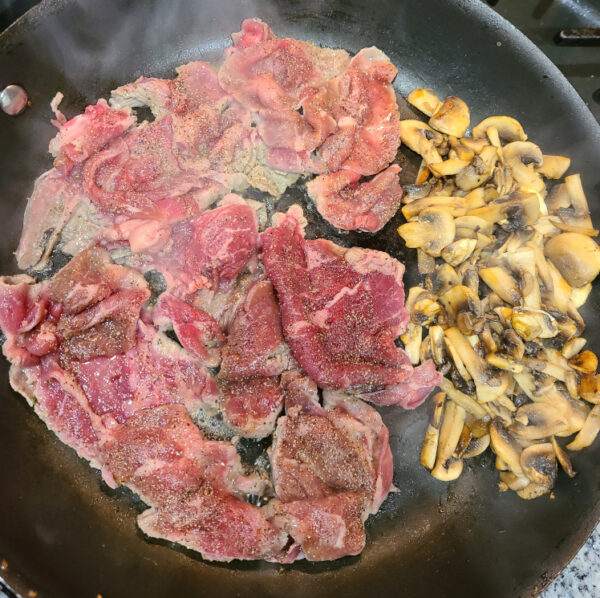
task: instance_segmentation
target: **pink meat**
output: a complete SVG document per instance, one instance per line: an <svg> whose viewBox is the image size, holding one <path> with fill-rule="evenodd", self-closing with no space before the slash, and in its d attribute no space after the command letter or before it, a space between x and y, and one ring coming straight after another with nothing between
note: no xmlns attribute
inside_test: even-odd
<svg viewBox="0 0 600 598"><path fill-rule="evenodd" d="M176 405L168 405L142 411L111 431L102 446L102 457L105 465L119 482L128 484L152 507L138 518L138 524L146 534L171 540L201 552L206 559L225 561L236 559L262 558L269 560L285 560L288 536L269 523L262 510L242 501L233 494L243 474L239 457L230 443L207 441L182 408Z"/></svg>
<svg viewBox="0 0 600 598"><path fill-rule="evenodd" d="M238 49L227 57L219 72L219 84L238 101L245 106L253 110L268 109L295 109L299 107L303 99L315 92L325 81L338 75L346 69L349 61L346 51L320 48L309 43L287 38L269 39Z"/></svg>
<svg viewBox="0 0 600 598"><path fill-rule="evenodd" d="M264 438L273 432L277 418L283 406L283 394L279 385L277 377L259 377L236 381L226 382L221 385L222 397L220 406L226 421L234 430L244 437L253 438Z"/></svg>
<svg viewBox="0 0 600 598"><path fill-rule="evenodd" d="M364 547L366 540L364 526L363 497L361 493L347 492L316 499L295 501L286 503L275 501L268 506L274 514L272 523L290 535L299 543L306 558L311 561L326 561L360 553Z"/></svg>
<svg viewBox="0 0 600 598"><path fill-rule="evenodd" d="M316 388L309 379L297 373L285 373L284 385L286 392L286 416L279 419L270 455L273 481L278 501L268 506L275 512L274 523L289 533L300 545L307 558L314 560L337 558L360 551L364 542L364 523L369 513L376 513L391 488L393 469L388 430L376 410L357 399L349 399L341 393L325 391L324 408L319 406ZM353 506L347 512L348 500ZM313 526L321 526L318 534ZM349 532L351 539L344 539Z"/></svg>
<svg viewBox="0 0 600 598"><path fill-rule="evenodd" d="M213 210L207 211L189 220L180 222L173 227L169 246L156 260L158 267L176 280L191 292L206 285L217 289L222 284L227 285L237 277L254 255L258 236L258 226L255 211L240 197L232 195L226 197L222 206Z"/></svg>
<svg viewBox="0 0 600 598"><path fill-rule="evenodd" d="M116 110L109 107L106 101L101 99L96 105L87 106L83 114L76 116L61 126L59 132L51 142L49 148L51 153L55 158L55 168L63 174L68 174L75 165L83 162L100 150L110 141L118 137L134 125L136 120L129 110Z"/></svg>
<svg viewBox="0 0 600 598"><path fill-rule="evenodd" d="M277 291L281 305L284 333L295 357L308 375L324 388L359 388L366 391L379 389L405 381L413 370L404 352L396 346L394 341L404 330L409 316L404 307L404 296L402 282L403 266L385 253L357 248L345 249L325 240L304 241L297 211L293 209L262 235L263 260L269 277Z"/></svg>
<svg viewBox="0 0 600 598"><path fill-rule="evenodd" d="M240 31L232 34L233 47L227 49L225 53L231 53L236 50L244 49L264 41L276 39L275 35L268 25L259 19L245 19L242 24Z"/></svg>
<svg viewBox="0 0 600 598"><path fill-rule="evenodd" d="M281 317L272 285L268 280L259 280L251 285L238 307L228 331L227 341L222 353L223 359L221 365L220 378L226 380L237 380L258 376L266 377L277 376L287 367L289 359L288 349L284 341L281 326Z"/></svg>
<svg viewBox="0 0 600 598"><path fill-rule="evenodd" d="M173 329L179 341L187 351L196 357L207 367L217 367L221 360L221 348L225 342L225 338L218 323L207 313L194 307L167 293L163 293L153 311L153 322L161 329Z"/></svg>
<svg viewBox="0 0 600 598"><path fill-rule="evenodd" d="M398 180L399 166L392 165L368 182L359 183L360 175L348 170L342 170L332 174L322 175L307 183L308 194L315 203L318 211L326 220L338 228L346 230L362 230L370 232L377 232L394 216L400 205L403 192Z"/></svg>

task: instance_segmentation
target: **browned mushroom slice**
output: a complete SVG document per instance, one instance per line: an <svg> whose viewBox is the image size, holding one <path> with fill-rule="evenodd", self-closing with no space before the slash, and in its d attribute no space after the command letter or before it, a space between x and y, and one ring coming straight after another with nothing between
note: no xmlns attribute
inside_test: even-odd
<svg viewBox="0 0 600 598"><path fill-rule="evenodd" d="M567 454L558 443L555 437L553 435L551 438L551 443L556 456L562 468L569 477L573 478L577 474L574 470L570 459Z"/></svg>
<svg viewBox="0 0 600 598"><path fill-rule="evenodd" d="M429 125L436 130L442 133L456 137L462 137L466 132L470 123L470 112L468 107L464 101L455 96L449 96L443 102L429 120Z"/></svg>
<svg viewBox="0 0 600 598"><path fill-rule="evenodd" d="M498 158L497 148L491 146L487 146L482 149L480 154L475 156L469 165L467 166L456 175L456 185L464 191L469 191L487 182L491 177Z"/></svg>
<svg viewBox="0 0 600 598"><path fill-rule="evenodd" d="M417 262L418 270L420 274L432 274L435 270L435 258L431 256L426 253L422 249L418 248L417 251Z"/></svg>
<svg viewBox="0 0 600 598"><path fill-rule="evenodd" d="M489 430L491 447L494 452L506 465L513 473L519 476L523 475L520 459L522 448L520 443L506 427L500 418L496 418L491 422Z"/></svg>
<svg viewBox="0 0 600 598"><path fill-rule="evenodd" d="M447 395L450 399L458 404L469 413L478 419L483 419L488 417L487 411L476 400L457 389L447 378L443 378L440 387Z"/></svg>
<svg viewBox="0 0 600 598"><path fill-rule="evenodd" d="M429 326L429 340L431 356L434 362L438 367L443 365L445 362L444 339L444 332L441 326L435 325Z"/></svg>
<svg viewBox="0 0 600 598"><path fill-rule="evenodd" d="M546 486L531 483L523 489L517 491L518 496L523 499L528 500L534 499L544 495L550 492L550 488Z"/></svg>
<svg viewBox="0 0 600 598"><path fill-rule="evenodd" d="M578 308L585 304L593 287L591 282L581 287L573 288L571 294L571 301L574 307Z"/></svg>
<svg viewBox="0 0 600 598"><path fill-rule="evenodd" d="M593 404L600 404L600 375L585 374L580 377L578 385L578 394L586 401Z"/></svg>
<svg viewBox="0 0 600 598"><path fill-rule="evenodd" d="M441 295L439 299L445 310L450 324L454 325L456 323L458 314L464 311L469 311L478 317L481 312L481 308L480 301L476 293L471 289L463 285L457 285Z"/></svg>
<svg viewBox="0 0 600 598"><path fill-rule="evenodd" d="M557 470L556 456L553 447L551 443L540 443L529 446L522 451L520 459L520 464L523 471L530 481L535 484L549 488L553 487L556 480Z"/></svg>
<svg viewBox="0 0 600 598"><path fill-rule="evenodd" d="M573 368L583 373L588 374L595 373L598 366L598 358L593 352L586 350L571 358L568 363Z"/></svg>
<svg viewBox="0 0 600 598"><path fill-rule="evenodd" d="M509 371L513 373L519 373L523 371L523 365L516 361L504 355L499 354L495 353L491 353L486 355L485 359L488 364L500 369Z"/></svg>
<svg viewBox="0 0 600 598"><path fill-rule="evenodd" d="M558 328L555 319L551 315L544 311L529 308L515 307L512 312L511 323L515 331L526 341L530 341L539 338L554 338L558 333Z"/></svg>
<svg viewBox="0 0 600 598"><path fill-rule="evenodd" d="M546 178L553 179L561 179L570 166L571 161L568 157L549 155L544 155L542 164L537 167L537 171Z"/></svg>
<svg viewBox="0 0 600 598"><path fill-rule="evenodd" d="M448 264L444 263L437 268L428 278L430 285L431 291L437 295L442 295L452 288L460 284L460 280L458 275L454 268Z"/></svg>
<svg viewBox="0 0 600 598"><path fill-rule="evenodd" d="M400 337L404 345L404 350L413 365L417 365L420 360L419 354L422 340L422 326L409 322L406 332Z"/></svg>
<svg viewBox="0 0 600 598"><path fill-rule="evenodd" d="M473 128L473 137L477 139L485 138L489 127L495 127L503 140L508 142L517 141L524 141L528 138L521 125L516 119L506 116L493 116L485 119Z"/></svg>
<svg viewBox="0 0 600 598"><path fill-rule="evenodd" d="M561 233L548 241L545 246L545 255L556 267L570 286L575 287L581 287L592 281L600 271L600 247L588 236L576 233Z"/></svg>
<svg viewBox="0 0 600 598"><path fill-rule="evenodd" d="M509 429L516 435L525 440L538 440L549 437L553 435L560 435L569 429L569 423L562 413L560 409L554 407L548 403L533 403L524 405L517 410L515 421L511 424Z"/></svg>
<svg viewBox="0 0 600 598"><path fill-rule="evenodd" d="M580 450L589 446L593 443L600 431L600 405L595 405L590 412L582 428L575 437L573 441L565 447L570 450Z"/></svg>
<svg viewBox="0 0 600 598"><path fill-rule="evenodd" d="M412 90L407 97L407 101L423 113L430 117L434 114L441 105L441 101L431 89L424 89L421 88Z"/></svg>
<svg viewBox="0 0 600 598"><path fill-rule="evenodd" d="M436 257L440 255L442 249L454 240L455 232L455 225L452 217L447 211L442 208L427 208L420 213L415 221L408 222L398 228L398 233L402 237L409 248L420 248L431 256Z"/></svg>
<svg viewBox="0 0 600 598"><path fill-rule="evenodd" d="M459 440L464 425L466 412L463 408L454 401L450 401L445 405L442 423L440 431L436 462L431 474L442 481L450 481L459 477L463 468L462 461L454 459L453 455Z"/></svg>
<svg viewBox="0 0 600 598"><path fill-rule="evenodd" d="M424 209L433 208L443 208L453 217L465 215L467 208L467 204L465 198L460 197L440 196L428 196L405 205L402 209L402 213L407 220L417 217Z"/></svg>
<svg viewBox="0 0 600 598"><path fill-rule="evenodd" d="M588 203L583 188L580 175L574 174L565 178L565 188L569 196L571 203L571 208L559 208L558 213L563 221L567 224L588 229L592 229L593 227L590 215Z"/></svg>
<svg viewBox="0 0 600 598"><path fill-rule="evenodd" d="M469 258L475 249L477 244L477 239L462 238L446 246L441 252L441 256L444 261L453 266L457 266Z"/></svg>
<svg viewBox="0 0 600 598"><path fill-rule="evenodd" d="M521 281L521 290L525 306L535 309L539 309L541 305L541 294L537 276L536 259L534 250L530 247L521 247L516 250L507 252L506 258L513 272L517 273Z"/></svg>
<svg viewBox="0 0 600 598"><path fill-rule="evenodd" d="M421 156L428 165L434 164L442 161L442 158L436 147L443 142L443 136L439 133L435 131L425 123L417 120L403 120L401 123L401 140L407 147Z"/></svg>
<svg viewBox="0 0 600 598"><path fill-rule="evenodd" d="M531 194L522 198L512 199L511 197L498 199L482 207L474 209L469 211L467 215L479 217L493 223L507 222L506 230L518 230L535 223L539 216L540 212L539 200L535 194Z"/></svg>
<svg viewBox="0 0 600 598"><path fill-rule="evenodd" d="M438 447L440 429L446 396L444 392L439 392L432 398L433 406L433 413L429 424L426 433L421 453L421 464L428 469L433 469L435 463Z"/></svg>
<svg viewBox="0 0 600 598"><path fill-rule="evenodd" d="M505 162L511 169L513 178L521 185L523 185L530 191L540 192L545 190L545 183L533 166L541 166L543 162L543 156L539 147L531 142L527 141L516 141L508 144L502 148L503 157Z"/></svg>
<svg viewBox="0 0 600 598"><path fill-rule="evenodd" d="M445 330L445 335L455 349L475 383L476 389L477 397L480 402L486 402L493 401L506 392L509 382L508 376L503 372L493 371L488 365L480 356L476 354L466 337L462 334L458 328L454 327Z"/></svg>
<svg viewBox="0 0 600 598"><path fill-rule="evenodd" d="M487 268L483 268L479 270L479 275L484 282L489 287L503 300L512 305L517 305L521 300L521 293L517 286L516 282L510 274L503 268L499 266L495 266Z"/></svg>
<svg viewBox="0 0 600 598"><path fill-rule="evenodd" d="M525 488L530 485L530 481L527 477L523 475L519 476L510 471L501 471L499 475L501 482L499 483L499 487L500 491L505 491L509 489L517 492Z"/></svg>
<svg viewBox="0 0 600 598"><path fill-rule="evenodd" d="M581 337L571 339L563 346L561 351L563 355L566 359L570 359L579 353L586 344L586 339Z"/></svg>
<svg viewBox="0 0 600 598"><path fill-rule="evenodd" d="M482 454L486 451L490 444L490 438L489 433L477 438L473 436L468 445L462 454L462 459L468 459L473 458Z"/></svg>

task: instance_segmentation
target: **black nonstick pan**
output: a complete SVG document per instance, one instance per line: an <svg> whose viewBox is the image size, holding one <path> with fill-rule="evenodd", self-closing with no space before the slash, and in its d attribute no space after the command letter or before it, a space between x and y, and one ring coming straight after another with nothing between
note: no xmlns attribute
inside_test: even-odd
<svg viewBox="0 0 600 598"><path fill-rule="evenodd" d="M553 497L524 502L513 493L500 494L491 457L477 458L454 484L446 485L432 478L419 464L418 455L428 416L427 405L411 413L392 407L381 410L390 429L397 493L390 495L378 515L368 522L368 544L361 556L322 564L303 562L284 567L257 562L222 564L206 563L196 554L142 537L134 522L141 505L128 491L109 491L98 475L53 436L8 385L7 363L0 361L0 545L1 577L24 597L32 589L41 598L135 598L217 596L290 597L360 596L497 597L534 596L568 562L597 523L600 512L600 443L574 456L575 480L560 475ZM255 15L267 21L279 36L290 36L352 51L375 44L400 68L395 86L400 98L414 87L431 87L442 97L450 93L462 97L472 109L472 123L494 113L516 116L545 153L570 155L573 172L581 172L595 222L600 224L600 128L580 98L546 57L518 31L477 0L254 0L45 0L0 36L0 84L19 83L29 92L31 107L18 117L0 118L0 272L16 272L13 253L19 238L24 207L34 179L51 165L45 148L53 134L48 103L58 89L66 95L62 109L70 116L119 85L142 75L172 75L175 66L194 59L217 59L244 18ZM396 217L381 233L340 235L314 216L310 236L327 236L344 245L355 244L383 249L407 263L407 285L416 279L415 255L405 249L395 230L402 217ZM583 312L591 351L600 352L600 287L597 283ZM415 174L411 156L401 150L406 182ZM300 189L294 189L282 205L305 200ZM404 118L411 113L401 101Z"/></svg>

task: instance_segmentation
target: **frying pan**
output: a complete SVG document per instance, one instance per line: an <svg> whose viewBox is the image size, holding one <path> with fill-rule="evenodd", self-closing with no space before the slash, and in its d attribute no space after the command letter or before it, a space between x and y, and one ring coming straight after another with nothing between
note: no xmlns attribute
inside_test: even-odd
<svg viewBox="0 0 600 598"><path fill-rule="evenodd" d="M97 474L60 443L9 388L5 361L0 364L0 557L9 564L0 574L20 594L34 588L41 597L223 596L385 596L533 596L567 563L595 525L600 513L599 443L572 458L579 474L573 481L561 474L552 497L525 502L512 493L499 493L491 456L475 459L456 482L447 485L433 479L418 465L418 454L429 411L427 405L411 413L395 408L381 409L391 433L397 491L388 498L378 515L367 522L368 545L360 556L322 564L303 562L284 567L257 562L222 564L205 563L198 555L163 542L146 540L135 527L135 516L143 506L126 490L109 491ZM594 200L600 190L600 128L574 90L551 63L524 36L479 1L319 0L236 1L194 0L46 0L0 36L0 84L20 83L29 91L32 105L21 117L1 120L0 153L1 223L0 268L5 274L16 270L12 254L19 237L24 206L34 178L51 165L45 146L53 134L48 103L58 89L65 93L64 111L70 116L118 85L144 74L172 76L174 66L195 59L217 59L244 17L257 16L267 21L277 33L351 51L376 43L400 69L394 86L402 96L415 87L433 87L439 95L457 94L471 106L473 123L492 113L516 116L545 153L570 154L574 172L580 172L590 197L593 217L600 223L600 207ZM400 215L378 234L339 234L311 213L310 236L326 236L344 245L356 244L386 250L408 264L407 285L416 280L413 254L405 250L395 231ZM600 287L596 284L583 313L588 325L589 348L600 351ZM400 159L407 181L414 172L413 159L401 150ZM301 188L294 188L280 206L305 199ZM400 105L405 117L410 114L405 104Z"/></svg>

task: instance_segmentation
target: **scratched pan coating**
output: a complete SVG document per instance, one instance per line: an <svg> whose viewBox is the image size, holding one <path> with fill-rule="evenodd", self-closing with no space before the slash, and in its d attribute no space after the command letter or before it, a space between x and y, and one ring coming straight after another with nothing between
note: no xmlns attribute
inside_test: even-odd
<svg viewBox="0 0 600 598"><path fill-rule="evenodd" d="M430 477L417 462L429 407L406 413L398 408L381 409L390 431L398 492L389 496L378 515L367 523L368 539L363 555L321 565L302 562L284 567L262 563L210 564L191 552L143 538L134 521L142 505L126 490L110 491L92 469L52 435L8 385L6 362L0 364L0 557L9 563L0 575L22 595L34 588L40 597L107 598L194 596L318 597L335 596L533 596L567 563L596 524L600 510L599 444L572 457L579 475L572 481L560 474L553 498L524 502L513 493L500 494L490 456L471 460L459 480L448 486ZM65 93L64 111L70 116L108 91L143 74L172 76L174 67L191 59L217 59L244 17L261 16L281 36L291 36L353 51L376 43L400 69L394 86L401 97L414 87L433 87L441 98L450 93L461 96L471 107L473 121L494 113L514 115L546 153L571 155L574 172L581 172L595 222L600 223L600 168L600 129L580 98L545 56L519 32L478 1L406 0L281 0L275 3L196 0L66 0L42 2L0 37L0 84L19 83L28 90L33 105L21 117L0 120L0 272L16 271L13 255L21 229L22 212L34 178L51 165L45 147L53 134L48 103L58 89ZM309 236L325 236L342 244L381 248L407 264L407 282L415 281L415 254L406 251L394 231L401 217L397 217L378 234L338 234L311 212ZM600 287L595 284L584 313L590 349L600 352ZM401 151L405 182L415 174L413 158ZM305 200L302 188L293 188L282 205ZM400 103L405 118L409 113L405 103Z"/></svg>

